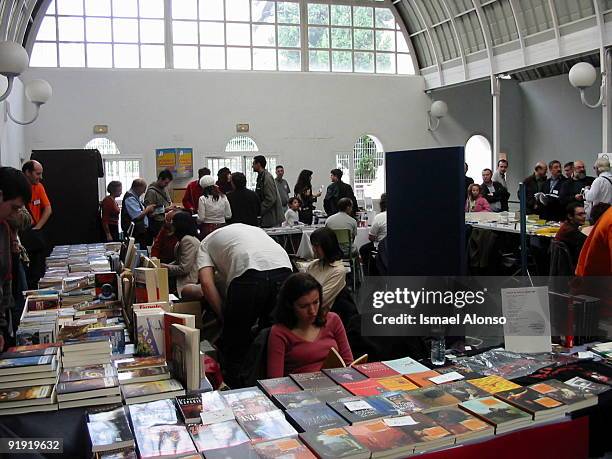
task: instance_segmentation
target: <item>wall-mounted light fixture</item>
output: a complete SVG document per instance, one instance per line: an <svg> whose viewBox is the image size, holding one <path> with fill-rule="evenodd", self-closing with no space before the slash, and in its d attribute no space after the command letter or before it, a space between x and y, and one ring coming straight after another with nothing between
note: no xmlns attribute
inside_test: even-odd
<svg viewBox="0 0 612 459"><path fill-rule="evenodd" d="M52 89L49 83L42 79L35 79L25 83L25 94L28 100L30 100L35 106L35 115L28 121L21 121L14 118L10 111L10 105L8 101L6 101L6 115L14 122L21 125L25 125L32 124L38 118L41 105L45 104L52 96Z"/></svg>
<svg viewBox="0 0 612 459"><path fill-rule="evenodd" d="M29 57L25 49L17 43L12 41L0 41L0 74L6 77L8 82L6 89L2 95L0 95L0 102L5 100L9 95L12 89L14 78L18 76L28 68L29 62Z"/></svg>
<svg viewBox="0 0 612 459"><path fill-rule="evenodd" d="M582 103L589 108L597 108L601 106L604 101L606 90L606 73L602 71L602 75L599 99L595 104L591 104L586 100L585 89L592 86L595 82L597 77L597 72L594 66L586 62L579 62L570 68L569 79L571 85L576 88L579 89Z"/></svg>
<svg viewBox="0 0 612 459"><path fill-rule="evenodd" d="M438 129L440 123L440 119L444 117L448 112L448 106L444 101L438 100L432 102L431 106L427 113L427 118L428 130L432 131L432 132ZM433 117L433 122L431 121Z"/></svg>

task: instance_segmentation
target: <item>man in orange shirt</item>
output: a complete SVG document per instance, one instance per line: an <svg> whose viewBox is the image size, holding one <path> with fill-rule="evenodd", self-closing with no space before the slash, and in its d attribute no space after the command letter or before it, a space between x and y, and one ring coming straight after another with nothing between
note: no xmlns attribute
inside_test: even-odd
<svg viewBox="0 0 612 459"><path fill-rule="evenodd" d="M22 242L28 253L30 260L30 265L26 271L29 287L33 289L37 288L38 280L44 275L45 265L45 259L48 249L46 239L41 231L48 221L52 213L51 205L46 193L44 186L40 183L43 175L43 167L38 161L30 160L23 163L22 170L31 185L31 199L27 207L32 217L33 225L31 229L23 233Z"/></svg>
<svg viewBox="0 0 612 459"><path fill-rule="evenodd" d="M590 233L582 248L577 265L576 272L577 276L612 276L612 208L609 208L599 219Z"/></svg>

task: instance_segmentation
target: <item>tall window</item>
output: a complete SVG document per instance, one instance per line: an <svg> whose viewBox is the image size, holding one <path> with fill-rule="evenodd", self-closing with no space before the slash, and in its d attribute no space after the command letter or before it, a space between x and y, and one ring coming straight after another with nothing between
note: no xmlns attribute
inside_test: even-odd
<svg viewBox="0 0 612 459"><path fill-rule="evenodd" d="M343 171L343 181L351 183L358 199L362 199L365 197L379 197L385 190L384 150L381 143L376 137L369 135L362 135L355 143L352 154L344 153L340 153L336 155L336 161L337 167Z"/></svg>
<svg viewBox="0 0 612 459"><path fill-rule="evenodd" d="M133 180L141 176L142 165L140 158L126 158L120 157L120 151L115 143L111 139L100 137L91 140L85 145L85 149L96 149L100 151L103 160L105 175L103 189L99 191L102 196L106 195L106 188L111 181L120 181L123 186L123 194L129 189Z"/></svg>
<svg viewBox="0 0 612 459"><path fill-rule="evenodd" d="M379 0L351 6L346 4L309 3L303 0L53 0L48 7L36 38L30 62L33 67L159 68L284 71L320 71L415 74L406 40L395 20L392 9Z"/></svg>
<svg viewBox="0 0 612 459"><path fill-rule="evenodd" d="M482 170L485 168L492 168L492 150L491 145L487 138L481 135L473 135L468 140L465 146L465 161L468 165L468 170L467 175L473 179L475 183L482 184Z"/></svg>

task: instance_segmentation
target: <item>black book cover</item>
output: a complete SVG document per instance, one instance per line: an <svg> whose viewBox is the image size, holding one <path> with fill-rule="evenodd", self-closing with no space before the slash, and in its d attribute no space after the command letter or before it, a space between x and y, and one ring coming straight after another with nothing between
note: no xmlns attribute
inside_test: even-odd
<svg viewBox="0 0 612 459"><path fill-rule="evenodd" d="M338 427L346 426L348 423L329 407L323 404L317 404L300 408L290 409L286 410L287 419L296 427L299 432L318 431Z"/></svg>

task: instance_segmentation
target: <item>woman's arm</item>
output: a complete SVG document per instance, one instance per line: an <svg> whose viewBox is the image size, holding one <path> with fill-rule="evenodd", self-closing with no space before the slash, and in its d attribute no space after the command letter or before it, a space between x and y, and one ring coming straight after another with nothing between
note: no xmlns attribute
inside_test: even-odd
<svg viewBox="0 0 612 459"><path fill-rule="evenodd" d="M202 196L199 198L197 215L198 215L197 219L198 223L200 223L204 222L205 214L206 214L205 209L205 198L206 197Z"/></svg>
<svg viewBox="0 0 612 459"><path fill-rule="evenodd" d="M272 326L268 340L267 357L267 378L273 378L282 377L284 376L285 356L287 344L286 338L281 333L278 326Z"/></svg>
<svg viewBox="0 0 612 459"><path fill-rule="evenodd" d="M328 320L334 321L330 325L333 329L333 334L336 341L338 345L338 351L340 355L344 361L347 365L353 362L353 355L349 345L345 329L339 316L335 314L331 315L328 315Z"/></svg>
<svg viewBox="0 0 612 459"><path fill-rule="evenodd" d="M225 210L225 218L226 220L230 220L232 216L232 213L231 206L227 197L224 198Z"/></svg>
<svg viewBox="0 0 612 459"><path fill-rule="evenodd" d="M181 261L177 264L163 264L168 270L169 276L182 277L187 276L191 271L196 270L196 261L198 249L199 248L197 244L194 245L191 239L185 237L179 242L178 253L178 259Z"/></svg>

